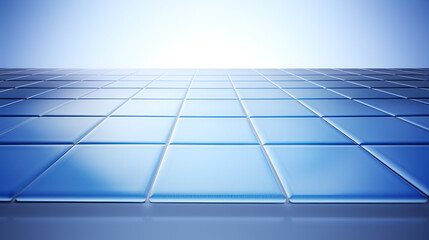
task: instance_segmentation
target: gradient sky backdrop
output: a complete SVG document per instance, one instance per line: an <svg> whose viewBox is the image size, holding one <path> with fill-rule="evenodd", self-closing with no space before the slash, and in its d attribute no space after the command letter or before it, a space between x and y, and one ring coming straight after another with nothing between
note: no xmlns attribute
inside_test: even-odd
<svg viewBox="0 0 429 240"><path fill-rule="evenodd" d="M196 68L283 67L429 67L429 0L250 0L218 0L214 1L193 0L118 0L114 1L104 0L1 0L0 5L0 67L80 67L103 68L181 67Z"/></svg>

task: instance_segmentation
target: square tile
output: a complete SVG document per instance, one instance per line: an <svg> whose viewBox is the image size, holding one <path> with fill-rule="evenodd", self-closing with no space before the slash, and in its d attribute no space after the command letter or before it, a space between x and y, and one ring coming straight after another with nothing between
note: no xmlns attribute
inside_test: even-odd
<svg viewBox="0 0 429 240"><path fill-rule="evenodd" d="M82 143L130 143L128 144L137 143L144 143L161 144L166 143L170 134L175 118L167 117L110 117L104 121L95 129L82 140Z"/></svg>
<svg viewBox="0 0 429 240"><path fill-rule="evenodd" d="M4 107L0 108L0 116L40 116L49 110L54 109L68 102L70 100L56 100L52 99L48 100L36 99L29 99L14 103Z"/></svg>
<svg viewBox="0 0 429 240"><path fill-rule="evenodd" d="M39 117L0 136L0 143L17 144L72 144L76 142L95 126L103 118L93 117L75 117L71 118L61 117Z"/></svg>
<svg viewBox="0 0 429 240"><path fill-rule="evenodd" d="M172 144L258 144L258 141L248 120L243 118L180 118L174 131L171 141Z"/></svg>
<svg viewBox="0 0 429 240"><path fill-rule="evenodd" d="M334 89L334 91L343 95L349 98L356 99L373 99L371 98L380 99L387 99L398 98L400 97L391 94L373 89Z"/></svg>
<svg viewBox="0 0 429 240"><path fill-rule="evenodd" d="M239 95L241 99L291 99L293 98L280 89L237 89L238 95Z"/></svg>
<svg viewBox="0 0 429 240"><path fill-rule="evenodd" d="M201 89L208 88L233 88L233 87L230 81L193 81L190 87L193 88L203 88Z"/></svg>
<svg viewBox="0 0 429 240"><path fill-rule="evenodd" d="M23 98L29 98L40 94L52 90L50 89L9 89L11 90L0 91L0 98L18 99Z"/></svg>
<svg viewBox="0 0 429 240"><path fill-rule="evenodd" d="M39 95L33 97L33 98L38 99L75 99L85 95L95 90L93 89L54 89L54 90L43 93Z"/></svg>
<svg viewBox="0 0 429 240"><path fill-rule="evenodd" d="M354 144L351 140L339 131L320 118L252 118L251 120L255 126L258 136L260 137L263 144Z"/></svg>
<svg viewBox="0 0 429 240"><path fill-rule="evenodd" d="M365 99L360 101L368 105L380 110L388 113L395 116L408 116L429 115L429 105L415 101L407 99Z"/></svg>
<svg viewBox="0 0 429 240"><path fill-rule="evenodd" d="M345 81L314 81L313 83L323 87L331 89L336 88L364 88L364 86Z"/></svg>
<svg viewBox="0 0 429 240"><path fill-rule="evenodd" d="M427 201L426 197L415 189L405 181L361 148L357 146L270 146L266 148L271 160L291 202L298 203L405 203L423 203Z"/></svg>
<svg viewBox="0 0 429 240"><path fill-rule="evenodd" d="M364 146L369 152L382 161L389 167L399 174L404 178L423 192L429 196L429 178L427 169L429 169L429 146L421 145L404 145L396 146L388 145L376 146Z"/></svg>
<svg viewBox="0 0 429 240"><path fill-rule="evenodd" d="M2 186L0 189L0 201L11 201L16 194L17 194L41 174L64 153L65 153L70 146L60 145L4 145L0 145L0 185Z"/></svg>
<svg viewBox="0 0 429 240"><path fill-rule="evenodd" d="M122 104L126 100L112 100L108 99L98 100L92 99L94 100L84 100L80 99L78 100L74 100L64 105L46 113L45 116L107 116Z"/></svg>
<svg viewBox="0 0 429 240"><path fill-rule="evenodd" d="M429 90L425 89L415 88L393 88L389 89L384 89L382 90L399 96L405 98L429 98Z"/></svg>
<svg viewBox="0 0 429 240"><path fill-rule="evenodd" d="M116 88L132 88L141 89L146 87L150 82L151 81L124 81L120 80L122 81L117 81L110 84L104 87L105 89Z"/></svg>
<svg viewBox="0 0 429 240"><path fill-rule="evenodd" d="M17 201L58 202L144 202L151 182L163 150L164 146L126 145L77 145L60 159L50 168L19 195Z"/></svg>
<svg viewBox="0 0 429 240"><path fill-rule="evenodd" d="M234 84L235 88L240 89L240 88L247 89L277 89L278 87L268 81L253 81L249 82L241 81L236 81L238 82L234 82Z"/></svg>
<svg viewBox="0 0 429 240"><path fill-rule="evenodd" d="M188 95L187 94L187 99L195 99L193 100L199 99L203 100L204 99L237 99L237 97L234 90L232 89L190 89Z"/></svg>
<svg viewBox="0 0 429 240"><path fill-rule="evenodd" d="M82 98L91 99L89 98L102 99L108 99L110 98L115 99L113 98L127 99L133 96L133 95L140 90L136 89L99 89L85 95L80 98Z"/></svg>
<svg viewBox="0 0 429 240"><path fill-rule="evenodd" d="M130 100L113 113L112 116L149 116L153 117L164 116L169 116L176 117L182 104L182 100Z"/></svg>
<svg viewBox="0 0 429 240"><path fill-rule="evenodd" d="M186 100L182 109L181 116L186 117L246 117L245 112L244 112L240 103L238 100Z"/></svg>
<svg viewBox="0 0 429 240"><path fill-rule="evenodd" d="M346 134L355 141L360 144L429 144L429 131L416 126L394 117L361 117L347 118L340 117L336 118L326 118L326 120Z"/></svg>
<svg viewBox="0 0 429 240"><path fill-rule="evenodd" d="M88 80L86 81L79 81L69 85L62 87L65 88L100 88L105 86L114 82L115 81L108 81L92 80Z"/></svg>
<svg viewBox="0 0 429 240"><path fill-rule="evenodd" d="M315 117L316 115L302 104L295 100L242 100L244 106L245 106L246 110L251 117L304 117L311 116Z"/></svg>
<svg viewBox="0 0 429 240"><path fill-rule="evenodd" d="M326 89L286 89L286 90L289 94L295 98L300 99L339 99L346 98L343 96Z"/></svg>
<svg viewBox="0 0 429 240"><path fill-rule="evenodd" d="M365 105L356 101L348 99L321 99L315 100L307 99L305 100L301 100L302 103L312 110L318 114L323 117L338 116L348 117L361 116L388 116L388 114Z"/></svg>
<svg viewBox="0 0 429 240"><path fill-rule="evenodd" d="M281 88L286 89L318 89L322 88L322 87L307 81L302 80L300 81L278 81L274 82Z"/></svg>
<svg viewBox="0 0 429 240"><path fill-rule="evenodd" d="M153 81L146 87L149 88L165 88L178 89L182 88L183 89L187 89L190 84L190 81Z"/></svg>
<svg viewBox="0 0 429 240"><path fill-rule="evenodd" d="M186 96L187 89L143 89L143 90L136 94L133 98L144 99L182 99Z"/></svg>
<svg viewBox="0 0 429 240"><path fill-rule="evenodd" d="M252 203L281 203L285 202L285 198L268 162L259 146L169 146L162 162L154 183L150 198L150 202L179 202Z"/></svg>

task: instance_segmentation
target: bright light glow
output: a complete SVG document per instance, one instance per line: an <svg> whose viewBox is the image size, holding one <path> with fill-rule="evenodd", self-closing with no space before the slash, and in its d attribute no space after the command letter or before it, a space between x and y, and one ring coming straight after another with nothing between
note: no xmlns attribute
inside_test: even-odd
<svg viewBox="0 0 429 240"><path fill-rule="evenodd" d="M189 68L298 67L428 67L429 61L429 1L353 0L266 0L262 1L234 0L205 1L201 0L122 0L77 0L71 1L33 0L6 0L0 2L0 67L83 67L104 68L185 67Z"/></svg>

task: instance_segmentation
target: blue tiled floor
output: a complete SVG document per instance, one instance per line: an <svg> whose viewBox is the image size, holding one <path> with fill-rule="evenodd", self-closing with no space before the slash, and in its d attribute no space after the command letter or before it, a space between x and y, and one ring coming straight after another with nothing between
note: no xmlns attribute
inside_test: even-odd
<svg viewBox="0 0 429 240"><path fill-rule="evenodd" d="M308 109L302 104L295 100L242 100L243 103L250 117L297 117L318 116Z"/></svg>
<svg viewBox="0 0 429 240"><path fill-rule="evenodd" d="M279 184L277 182L268 162L259 146L170 146L167 151L154 184L150 198L150 202L247 202L270 203L281 203L286 201Z"/></svg>
<svg viewBox="0 0 429 240"><path fill-rule="evenodd" d="M355 118L328 118L327 120L358 143L361 144L429 144L429 131L399 119L392 117L357 117Z"/></svg>
<svg viewBox="0 0 429 240"><path fill-rule="evenodd" d="M427 160L429 141L429 69L181 69L90 69L0 69L0 177L0 193L2 202L14 200L17 194L20 201L144 202L150 194L152 202L269 203L297 202L316 203L330 202L343 203L356 202L361 203L426 202L428 193Z"/></svg>
<svg viewBox="0 0 429 240"><path fill-rule="evenodd" d="M0 181L1 185L0 192L0 201L9 201L25 187L30 183L44 171L64 153L65 153L70 146L60 145L4 145L0 147Z"/></svg>
<svg viewBox="0 0 429 240"><path fill-rule="evenodd" d="M353 143L349 138L322 119L318 118L255 118L251 120L254 124L257 132L261 139L263 144L337 144L351 144Z"/></svg>
<svg viewBox="0 0 429 240"><path fill-rule="evenodd" d="M47 171L20 194L17 199L19 201L59 201L106 202L144 202L154 173L162 152L164 146L128 145L78 145L60 159Z"/></svg>
<svg viewBox="0 0 429 240"><path fill-rule="evenodd" d="M407 99L367 99L363 100L360 100L364 103L368 105L395 116L416 116L423 115L421 116L429 115L429 109L427 104L422 103L415 101Z"/></svg>
<svg viewBox="0 0 429 240"><path fill-rule="evenodd" d="M131 100L126 103L117 110L111 115L116 116L145 116L150 117L167 116L174 117L178 114L182 101L178 100Z"/></svg>
<svg viewBox="0 0 429 240"><path fill-rule="evenodd" d="M388 114L367 106L356 101L348 99L322 99L312 100L308 99L306 100L301 100L302 103L312 110L318 114L323 117L343 117L366 116L388 116Z"/></svg>
<svg viewBox="0 0 429 240"><path fill-rule="evenodd" d="M59 117L41 117L30 121L0 136L0 143L15 144L71 144L75 143L98 123L102 120L102 118L94 117L77 117L73 118Z"/></svg>
<svg viewBox="0 0 429 240"><path fill-rule="evenodd" d="M420 193L410 185L390 170L385 167L376 159L359 147L355 146L271 146L267 148L270 157L288 194L289 199L293 202L412 202L426 202L426 197Z"/></svg>
<svg viewBox="0 0 429 240"><path fill-rule="evenodd" d="M246 117L245 113L242 108L240 102L237 100L186 100L184 104L183 109L180 116L187 117Z"/></svg>
<svg viewBox="0 0 429 240"><path fill-rule="evenodd" d="M103 99L105 100L88 100L80 99L78 100L74 100L67 103L59 107L44 114L46 116L106 116L112 112L124 102L123 100Z"/></svg>
<svg viewBox="0 0 429 240"><path fill-rule="evenodd" d="M173 133L171 144L259 144L252 129L248 119L238 118L180 118Z"/></svg>
<svg viewBox="0 0 429 240"><path fill-rule="evenodd" d="M174 122L174 118L164 117L147 117L149 118L141 117L131 117L127 118L119 117L111 117L103 122L82 140L82 143L166 143Z"/></svg>

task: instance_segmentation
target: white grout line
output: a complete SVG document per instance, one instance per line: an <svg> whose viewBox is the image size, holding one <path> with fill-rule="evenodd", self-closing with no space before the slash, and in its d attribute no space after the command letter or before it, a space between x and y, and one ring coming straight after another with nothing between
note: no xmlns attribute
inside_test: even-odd
<svg viewBox="0 0 429 240"><path fill-rule="evenodd" d="M174 132L179 120L188 95L189 93L196 74L197 73L197 69L195 69L193 75L186 91L186 93L182 100L179 110L176 116L176 118L171 129L168 139L166 143L163 151L160 158L156 169L154 174L153 175L152 180L149 186L149 189L147 193L146 200L145 202L148 203L150 202L150 198L153 188L156 179L160 170L161 166L166 154L167 150L170 145Z"/></svg>
<svg viewBox="0 0 429 240"><path fill-rule="evenodd" d="M229 80L231 83L233 87L233 89L242 108L246 115L247 120L252 128L252 130L254 133L258 141L259 145L262 150L273 173L275 177L277 182L279 185L281 189L283 194L287 201L289 200L287 193L284 186L283 185L273 164L272 161L269 156L265 149L263 144L253 123L250 119L250 116L247 111L236 89L235 84L232 80L229 73L227 73Z"/></svg>

